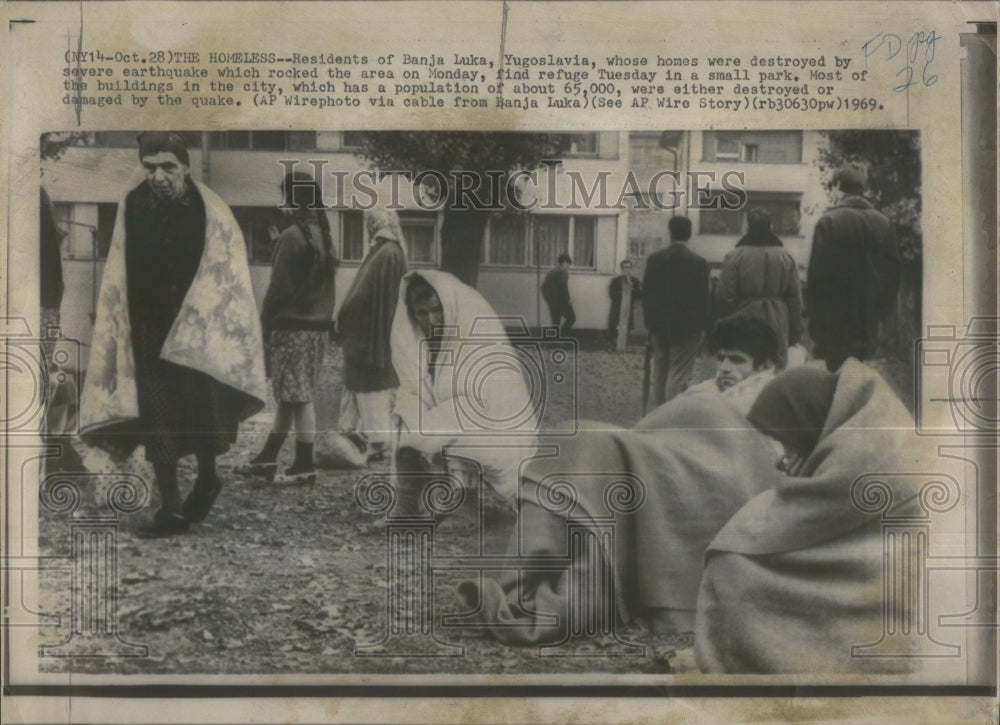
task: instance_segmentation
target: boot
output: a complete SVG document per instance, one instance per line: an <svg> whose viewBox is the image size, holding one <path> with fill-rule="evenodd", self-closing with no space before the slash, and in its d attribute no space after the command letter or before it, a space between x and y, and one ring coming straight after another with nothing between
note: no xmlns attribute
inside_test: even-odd
<svg viewBox="0 0 1000 725"><path fill-rule="evenodd" d="M249 463L234 467L233 472L239 475L262 476L273 478L277 470L277 457L286 439L287 434L270 433L262 449Z"/></svg>
<svg viewBox="0 0 1000 725"><path fill-rule="evenodd" d="M292 465L274 479L274 483L284 485L305 483L310 484L315 482L315 470L313 458L313 442L306 442L296 441L296 454Z"/></svg>

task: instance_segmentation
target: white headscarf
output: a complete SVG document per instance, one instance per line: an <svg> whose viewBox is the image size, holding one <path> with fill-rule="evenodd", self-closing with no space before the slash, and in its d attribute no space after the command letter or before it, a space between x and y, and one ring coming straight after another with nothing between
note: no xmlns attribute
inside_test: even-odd
<svg viewBox="0 0 1000 725"><path fill-rule="evenodd" d="M431 429L443 434L451 427L455 433L493 434L506 437L521 432L533 435L537 429L537 410L526 382L522 360L510 343L501 318L478 292L449 273L433 270L409 272L402 280L391 339L393 363L400 380L396 411L412 432ZM406 291L417 278L422 278L435 290L442 304L445 332L432 379L428 368L427 348L422 330L410 315L406 305Z"/></svg>

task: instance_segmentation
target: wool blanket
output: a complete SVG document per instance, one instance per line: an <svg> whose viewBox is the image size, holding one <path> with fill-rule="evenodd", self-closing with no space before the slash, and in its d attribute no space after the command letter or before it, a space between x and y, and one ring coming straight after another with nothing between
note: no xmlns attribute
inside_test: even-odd
<svg viewBox="0 0 1000 725"><path fill-rule="evenodd" d="M683 614L693 623L705 549L730 517L757 494L776 485L775 451L763 434L753 428L737 408L715 391L681 395L651 413L631 430L616 430L600 424L583 424L575 437L545 441L558 447L558 455L533 461L526 468L522 486L519 519L508 548L509 555L533 557L568 556L567 519L597 522L597 517L615 514L613 546L604 547L602 556L579 564L586 570L573 573L593 579L605 573L602 568L613 567L615 593L613 611L601 615L627 621L665 611ZM530 644L559 639L564 632L570 571L534 571L527 569L461 584L459 592L469 606L478 607L480 618L495 637L507 643ZM641 483L634 512L616 513L609 508L608 485L626 478ZM558 513L550 512L554 502L565 501L569 484L575 504ZM559 616L559 626L554 626L545 614Z"/></svg>
<svg viewBox="0 0 1000 725"><path fill-rule="evenodd" d="M202 372L237 392L239 419L248 418L265 407L266 389L261 326L251 284L245 241L239 226L225 202L205 185L195 182L206 208L205 246L200 265L161 351L161 359ZM91 351L81 402L81 435L85 442L98 443L110 428L138 419L139 411L127 292L124 196L118 211L98 299ZM128 186L129 192L145 179L136 173Z"/></svg>
<svg viewBox="0 0 1000 725"><path fill-rule="evenodd" d="M852 359L842 367L833 400L819 443L805 462L801 477L782 476L777 487L758 495L739 510L714 539L706 555L706 568L697 605L696 656L701 668L709 672L754 673L825 672L895 672L913 665L907 657L879 658L851 656L851 646L872 644L882 639L884 607L889 603L883 591L883 537L881 516L854 484L867 474L885 474L892 491L885 510L890 516L921 514L916 496L940 466L928 464L908 411L877 372Z"/></svg>

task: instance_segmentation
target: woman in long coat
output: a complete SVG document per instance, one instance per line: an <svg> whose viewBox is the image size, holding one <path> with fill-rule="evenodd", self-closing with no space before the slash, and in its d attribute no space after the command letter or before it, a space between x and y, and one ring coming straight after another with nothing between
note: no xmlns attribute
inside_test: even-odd
<svg viewBox="0 0 1000 725"><path fill-rule="evenodd" d="M800 280L795 260L783 247L782 242L771 230L771 216L765 209L750 210L748 217L748 232L725 258L717 294L726 312L741 312L760 317L772 325L779 336L779 356L783 367L788 346L797 344L801 335L801 312L802 304Z"/></svg>

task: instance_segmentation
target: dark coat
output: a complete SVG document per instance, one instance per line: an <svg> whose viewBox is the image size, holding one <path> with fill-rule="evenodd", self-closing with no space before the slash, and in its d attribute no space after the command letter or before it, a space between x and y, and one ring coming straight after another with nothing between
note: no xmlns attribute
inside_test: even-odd
<svg viewBox="0 0 1000 725"><path fill-rule="evenodd" d="M626 275L620 274L612 279L609 285L609 295L611 303L608 320L608 330L616 331L620 318L624 283ZM641 299L641 284L638 278L632 275L628 275L631 286L631 308L629 312L629 328L631 331L634 321L634 311L636 303Z"/></svg>
<svg viewBox="0 0 1000 725"><path fill-rule="evenodd" d="M747 234L725 258L720 278L718 293L723 310L727 313L740 311L763 319L775 329L783 350L789 345L797 344L801 335L801 290L798 270L795 260L783 247L779 239L772 232Z"/></svg>
<svg viewBox="0 0 1000 725"><path fill-rule="evenodd" d="M689 249L686 243L674 242L668 247L648 256L643 284L643 310L647 328L651 333L679 340L687 338L705 331L708 321L709 295L709 272L706 260Z"/></svg>
<svg viewBox="0 0 1000 725"><path fill-rule="evenodd" d="M828 210L817 222L808 270L806 299L809 319L809 333L815 343L815 356L822 359L852 356L862 360L870 358L876 350L879 322L893 310L899 286L899 258L891 222L861 197L846 197L836 206Z"/></svg>
<svg viewBox="0 0 1000 725"><path fill-rule="evenodd" d="M332 326L335 293L333 264L329 264L322 247L322 231L317 223L310 225L310 239L307 240L298 224L291 224L278 238L273 257L271 280L262 305L261 320L265 333L273 329L310 330L328 331Z"/></svg>
<svg viewBox="0 0 1000 725"><path fill-rule="evenodd" d="M541 294L550 308L555 311L565 310L571 307L571 301L568 283L569 274L568 270L561 267L557 267L547 273L541 286Z"/></svg>
<svg viewBox="0 0 1000 725"><path fill-rule="evenodd" d="M400 282L407 269L406 255L398 242L383 239L369 254L361 266L353 283L341 305L337 325L341 337L345 366L344 381L346 389L353 392L373 392L398 388L399 382L391 361L390 334L398 300Z"/></svg>

